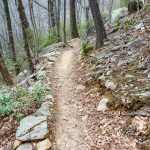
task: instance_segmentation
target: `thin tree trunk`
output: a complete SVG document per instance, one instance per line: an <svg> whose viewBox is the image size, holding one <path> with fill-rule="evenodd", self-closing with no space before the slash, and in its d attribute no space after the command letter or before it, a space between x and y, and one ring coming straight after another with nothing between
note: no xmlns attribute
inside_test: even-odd
<svg viewBox="0 0 150 150"><path fill-rule="evenodd" d="M35 50L34 51L36 57L36 61L37 60L39 56L38 53L38 43L37 39L38 35L38 32L35 19L34 15L33 6L33 0L28 0L29 6L30 17L33 29L34 33L33 35L34 39L34 44L35 42L34 47Z"/></svg>
<svg viewBox="0 0 150 150"><path fill-rule="evenodd" d="M100 11L98 4L96 0L89 0L89 6L90 6L93 19L95 28L96 30L96 48L100 48L103 44L104 43L104 39L106 35L104 35L105 30L104 25Z"/></svg>
<svg viewBox="0 0 150 150"><path fill-rule="evenodd" d="M54 28L56 24L55 20L54 7L54 0L50 0L50 8L51 22L51 27Z"/></svg>
<svg viewBox="0 0 150 150"><path fill-rule="evenodd" d="M14 84L8 71L6 67L3 59L1 53L0 54L0 72L2 76L2 77L5 82L7 86L12 86Z"/></svg>
<svg viewBox="0 0 150 150"><path fill-rule="evenodd" d="M51 19L50 6L50 0L48 0L48 30L49 36L50 38L50 32L51 24L51 20L50 17Z"/></svg>
<svg viewBox="0 0 150 150"><path fill-rule="evenodd" d="M27 57L27 61L28 59L30 73L33 73L34 71L34 66L33 64L31 55L29 47L28 38L27 31L29 28L29 24L27 20L23 4L22 5L22 0L18 0L18 10L21 23L22 30L24 43L24 47Z"/></svg>
<svg viewBox="0 0 150 150"><path fill-rule="evenodd" d="M17 67L17 61L15 48L13 34L12 30L12 26L10 16L9 8L8 4L8 0L3 0L4 9L7 23L8 34L9 38L9 44L11 51L10 49L11 58L15 64L16 75L17 73L18 75L19 71Z"/></svg>
<svg viewBox="0 0 150 150"><path fill-rule="evenodd" d="M64 42L66 45L66 0L64 0L64 24L63 28L64 38Z"/></svg>
<svg viewBox="0 0 150 150"><path fill-rule="evenodd" d="M61 1L59 0L58 1L55 0L55 4L56 14L56 21L57 35L57 41L60 42L61 40L60 26L60 17L61 5ZM57 5L56 4L57 1Z"/></svg>
<svg viewBox="0 0 150 150"><path fill-rule="evenodd" d="M89 6L86 6L85 11L86 9L86 15L85 13L86 17L86 34L88 37L89 33Z"/></svg>
<svg viewBox="0 0 150 150"><path fill-rule="evenodd" d="M74 38L78 38L79 36L77 27L76 16L76 9L75 4L76 6L76 1L74 0L70 0L70 21L71 35L72 40Z"/></svg>

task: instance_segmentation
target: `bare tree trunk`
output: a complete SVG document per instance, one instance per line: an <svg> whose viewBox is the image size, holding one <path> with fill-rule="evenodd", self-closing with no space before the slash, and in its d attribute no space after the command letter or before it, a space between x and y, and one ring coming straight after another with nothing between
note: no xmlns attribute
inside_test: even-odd
<svg viewBox="0 0 150 150"><path fill-rule="evenodd" d="M9 38L9 44L11 51L10 50L11 58L15 64L16 75L17 73L18 75L19 71L17 67L17 61L15 48L13 34L12 30L12 26L10 16L8 4L8 1L7 0L3 0L4 9L7 23L8 34Z"/></svg>
<svg viewBox="0 0 150 150"><path fill-rule="evenodd" d="M63 28L64 38L64 42L66 45L66 0L64 0L64 24Z"/></svg>
<svg viewBox="0 0 150 150"><path fill-rule="evenodd" d="M55 21L54 7L54 0L50 0L50 8L51 22L51 26L52 28L55 27L56 22Z"/></svg>
<svg viewBox="0 0 150 150"><path fill-rule="evenodd" d="M23 4L22 5L22 0L17 0L18 4L18 10L21 23L22 30L24 43L24 47L27 57L27 61L28 59L30 73L33 73L34 71L34 66L32 60L32 58L30 52L28 40L27 30L29 29L29 24L27 20Z"/></svg>
<svg viewBox="0 0 150 150"><path fill-rule="evenodd" d="M89 33L89 6L86 6L85 8L86 12L85 16L86 14L86 34L88 37Z"/></svg>
<svg viewBox="0 0 150 150"><path fill-rule="evenodd" d="M7 86L12 86L14 84L8 71L6 67L3 59L1 53L0 54L0 72L3 78L3 79L5 82Z"/></svg>
<svg viewBox="0 0 150 150"><path fill-rule="evenodd" d="M56 7L57 14L56 12L56 17L57 23L56 21L57 25L57 41L60 42L61 40L60 26L60 16L61 6L61 2L62 1L58 0L58 2L56 6L57 8Z"/></svg>
<svg viewBox="0 0 150 150"><path fill-rule="evenodd" d="M103 45L105 36L104 33L104 25L101 15L98 4L96 0L89 0L89 6L90 6L93 19L95 28L96 30L96 48L99 48Z"/></svg>
<svg viewBox="0 0 150 150"><path fill-rule="evenodd" d="M33 37L34 39L34 44L35 42L34 47L35 50L34 51L35 54L34 55L36 56L36 60L37 60L39 56L38 53L38 42L37 38L38 36L38 32L35 19L34 15L33 6L33 0L28 0L29 6L30 17L33 29L34 33Z"/></svg>
<svg viewBox="0 0 150 150"><path fill-rule="evenodd" d="M76 18L76 10L75 5L76 1L74 0L70 0L70 21L71 35L72 40L74 38L78 38L79 36L77 27Z"/></svg>
<svg viewBox="0 0 150 150"><path fill-rule="evenodd" d="M109 3L109 24L111 24L112 16L112 10L113 4L113 0L111 0Z"/></svg>
<svg viewBox="0 0 150 150"><path fill-rule="evenodd" d="M48 28L49 36L50 38L50 33L51 23L51 19L50 6L50 0L48 0Z"/></svg>

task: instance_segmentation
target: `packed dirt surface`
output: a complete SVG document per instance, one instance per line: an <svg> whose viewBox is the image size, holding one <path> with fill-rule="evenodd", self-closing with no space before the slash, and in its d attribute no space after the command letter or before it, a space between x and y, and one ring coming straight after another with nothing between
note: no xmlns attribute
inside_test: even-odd
<svg viewBox="0 0 150 150"><path fill-rule="evenodd" d="M85 121L83 121L84 116L81 115L79 107L80 107L80 102L83 98L82 93L78 94L78 89L77 87L78 85L75 79L77 75L75 70L74 67L75 67L74 60L77 59L76 56L76 52L79 52L79 39L76 39L71 42L71 46L68 47L63 50L62 51L60 57L57 62L54 71L54 77L53 75L54 80L52 84L53 86L56 85L53 88L55 95L56 106L55 115L56 119L55 126L54 145L53 149L56 150L89 150L88 142L86 141L87 133L86 125Z"/></svg>

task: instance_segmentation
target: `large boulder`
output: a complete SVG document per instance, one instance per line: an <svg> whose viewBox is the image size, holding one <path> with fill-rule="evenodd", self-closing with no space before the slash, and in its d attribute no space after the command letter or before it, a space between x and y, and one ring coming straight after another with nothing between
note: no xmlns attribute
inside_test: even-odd
<svg viewBox="0 0 150 150"><path fill-rule="evenodd" d="M119 18L123 18L128 12L128 8L124 7L122 8L120 8L112 11L112 15L111 20L112 24L114 22Z"/></svg>
<svg viewBox="0 0 150 150"><path fill-rule="evenodd" d="M16 134L16 138L21 141L26 141L39 140L43 139L47 136L48 132L47 123L47 117L45 116L35 116L31 115L26 117L20 121L20 125L17 130Z"/></svg>

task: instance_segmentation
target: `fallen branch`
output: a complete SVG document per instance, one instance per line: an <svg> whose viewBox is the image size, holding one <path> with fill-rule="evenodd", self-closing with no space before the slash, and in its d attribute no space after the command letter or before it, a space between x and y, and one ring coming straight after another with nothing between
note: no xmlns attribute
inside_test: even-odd
<svg viewBox="0 0 150 150"><path fill-rule="evenodd" d="M46 64L45 64L38 70L34 73L32 74L24 80L19 83L18 84L18 85L22 85L26 83L31 79L37 76L38 72L44 70L48 64L47 62Z"/></svg>

